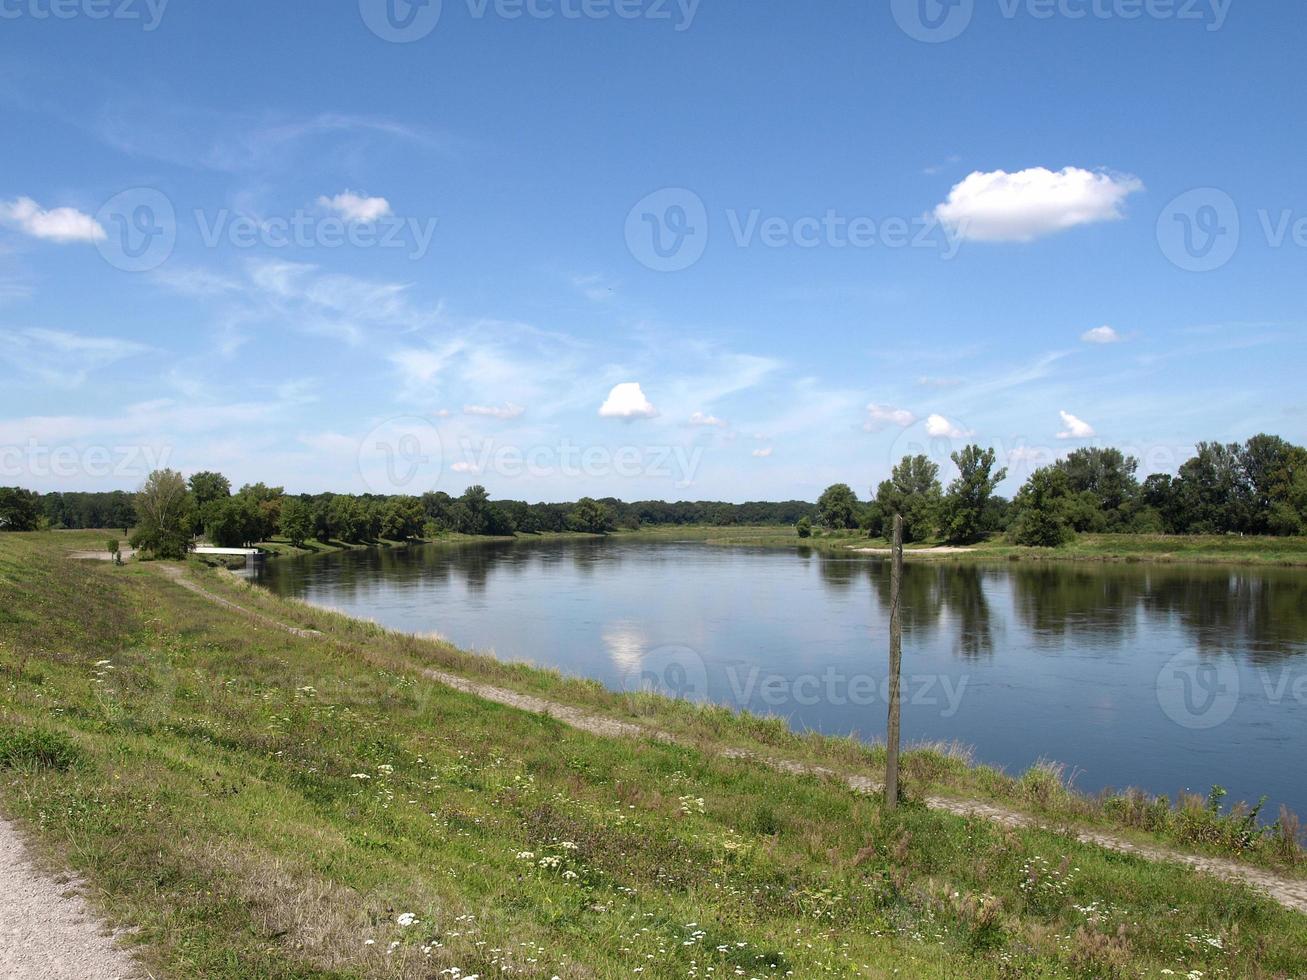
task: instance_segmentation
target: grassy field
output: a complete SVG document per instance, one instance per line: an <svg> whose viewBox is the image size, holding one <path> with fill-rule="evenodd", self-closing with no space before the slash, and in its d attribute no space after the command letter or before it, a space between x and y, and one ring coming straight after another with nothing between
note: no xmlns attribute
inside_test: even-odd
<svg viewBox="0 0 1307 980"><path fill-rule="evenodd" d="M983 561L1094 561L1259 564L1287 566L1307 566L1307 537L1253 537L1109 534L1081 534L1069 545L1056 549L1016 546L996 537L970 547L967 552L928 556L934 560ZM722 545L776 547L800 546L826 550L846 550L850 548L888 548L890 543L882 539L870 539L858 532L837 533L819 532L809 539L801 539L793 528L773 527L712 528L706 527L659 528L621 534L657 538L699 540ZM924 557L939 541L907 546L909 557Z"/></svg>
<svg viewBox="0 0 1307 980"><path fill-rule="evenodd" d="M0 535L0 808L25 823L49 857L88 877L102 909L118 923L135 925L146 963L158 974L181 977L608 977L1111 976L1300 976L1307 972L1307 920L1245 890L1185 870L1101 851L1046 831L1006 829L909 805L893 814L834 780L779 774L757 763L724 760L704 750L725 743L875 772L879 752L849 743L792 735L778 722L605 692L598 685L482 658L265 595L212 570L191 568L206 587L323 636L293 637L181 589L154 566L71 562L65 551L96 545L102 534ZM486 703L421 679L423 666L436 666L671 728L700 744L689 747L587 736L546 718ZM942 753L922 751L907 760L910 796L934 787L975 788L992 777ZM1045 774L990 787L1056 811L1064 790ZM1133 818L1103 808L1082 817L1131 825ZM1179 821L1137 830L1175 840ZM1273 841L1248 856L1277 861ZM1212 831L1209 848L1238 846Z"/></svg>

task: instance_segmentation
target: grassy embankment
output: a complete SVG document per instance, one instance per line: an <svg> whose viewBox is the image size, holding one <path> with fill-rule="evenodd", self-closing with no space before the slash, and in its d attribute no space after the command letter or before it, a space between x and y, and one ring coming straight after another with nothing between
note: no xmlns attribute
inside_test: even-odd
<svg viewBox="0 0 1307 980"><path fill-rule="evenodd" d="M1013 545L998 536L969 547L966 551L933 555L929 552L941 542L910 545L905 549L909 557L956 561L1058 561L1100 561L1202 563L1307 566L1307 537L1258 537L1109 534L1083 534L1062 548L1033 548ZM622 533L640 537L697 540L719 545L787 547L804 546L818 549L843 551L854 548L889 548L888 541L869 538L857 532L839 533L818 532L811 538L801 539L793 528L765 527L718 528L687 527L683 528L659 528Z"/></svg>
<svg viewBox="0 0 1307 980"><path fill-rule="evenodd" d="M874 772L880 753L849 743L792 735L778 722L605 692L598 685L499 663L269 596L196 567L206 587L323 636L300 638L261 625L169 583L154 566L70 562L62 554L101 536L0 535L0 806L30 827L54 859L89 877L102 908L118 922L137 925L148 962L164 975L249 977L500 975L551 978L770 976L1079 976L1175 974L1297 976L1307 971L1307 920L1247 891L1185 870L1103 852L1045 831L1011 830L910 805L894 814L832 780L779 774L757 763L724 760L698 748L592 737L552 720L489 704L425 681L418 669L434 665L676 730L705 747L727 743ZM909 792L976 777L956 759L924 750L908 758ZM1060 790L1036 778L1009 789L1055 807Z"/></svg>

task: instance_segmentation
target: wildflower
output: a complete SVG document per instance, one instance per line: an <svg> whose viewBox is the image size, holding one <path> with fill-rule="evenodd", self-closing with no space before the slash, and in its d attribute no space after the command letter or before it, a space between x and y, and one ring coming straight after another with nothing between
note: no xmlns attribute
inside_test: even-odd
<svg viewBox="0 0 1307 980"><path fill-rule="evenodd" d="M418 920L415 914L410 912L406 912L399 915L396 920L398 925L402 927L408 927L414 925Z"/></svg>

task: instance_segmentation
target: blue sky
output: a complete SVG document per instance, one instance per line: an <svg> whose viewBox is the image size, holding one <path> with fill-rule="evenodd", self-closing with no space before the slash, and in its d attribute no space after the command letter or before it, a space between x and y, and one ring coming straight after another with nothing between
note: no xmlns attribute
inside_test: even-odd
<svg viewBox="0 0 1307 980"><path fill-rule="evenodd" d="M0 482L53 490L134 488L157 462L304 490L455 491L479 481L504 498L811 498L838 480L866 494L904 451L925 451L940 460L969 440L998 447L1017 481L1037 465L1082 445L1123 445L1149 470L1174 470L1198 439L1238 440L1262 430L1307 442L1303 325L1307 232L1300 55L1307 46L1307 12L1242 0L893 0L800 5L772 0L454 0L410 8L405 0L352 0L338 4L111 0L5 0L0 5L0 115L6 136L0 179Z"/></svg>

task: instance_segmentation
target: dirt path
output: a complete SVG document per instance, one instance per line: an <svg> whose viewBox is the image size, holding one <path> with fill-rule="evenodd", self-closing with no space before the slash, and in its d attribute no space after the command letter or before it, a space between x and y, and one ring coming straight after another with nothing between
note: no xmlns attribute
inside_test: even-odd
<svg viewBox="0 0 1307 980"><path fill-rule="evenodd" d="M144 975L128 954L116 944L113 935L92 914L77 890L79 883L73 880L61 881L38 869L30 860L22 840L11 824L0 818L0 977L4 980L127 980Z"/></svg>
<svg viewBox="0 0 1307 980"><path fill-rule="evenodd" d="M981 801L928 796L924 802L927 808L966 817L976 817L1014 828L1041 828L1067 833L1079 842L1157 862L1178 864L1235 883L1252 887L1288 908L1307 915L1307 880L1292 879L1237 861L1186 853L1154 845L1140 844L1103 831L1066 829L1053 826L1024 813ZM498 704L552 717L576 729L604 737L643 738L675 745L684 742L671 733L594 714L568 705L479 682L432 668L419 671L427 678L454 689ZM717 755L727 758L751 760L782 772L798 775L816 775L842 781L856 792L873 793L883 790L883 784L869 776L840 772L824 767L788 760L766 757L734 749L722 749ZM262 614L247 609L209 591L182 575L181 568L164 566L167 573L177 583L213 601L298 636L321 636L318 632L290 627Z"/></svg>

